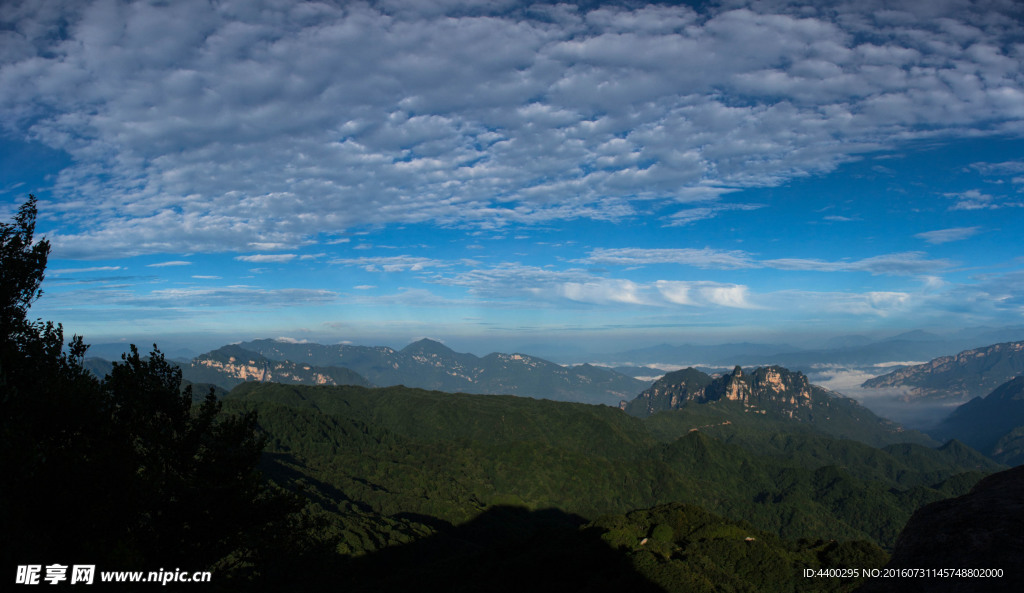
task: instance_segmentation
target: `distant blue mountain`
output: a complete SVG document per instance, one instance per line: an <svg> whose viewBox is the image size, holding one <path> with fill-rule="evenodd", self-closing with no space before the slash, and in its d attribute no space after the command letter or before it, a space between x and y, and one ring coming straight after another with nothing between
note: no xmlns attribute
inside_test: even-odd
<svg viewBox="0 0 1024 593"><path fill-rule="evenodd" d="M543 359L524 354L493 353L483 357L467 353L457 353L436 340L424 339L413 343L400 350L384 347L298 343L273 340L258 340L242 343L239 347L258 354L270 360L295 362L324 367L342 367L352 370L376 386L400 385L440 391L486 394L505 394L555 400L594 403L618 406L621 401L631 399L649 386L650 382L636 379L605 368L590 365L562 366Z"/></svg>

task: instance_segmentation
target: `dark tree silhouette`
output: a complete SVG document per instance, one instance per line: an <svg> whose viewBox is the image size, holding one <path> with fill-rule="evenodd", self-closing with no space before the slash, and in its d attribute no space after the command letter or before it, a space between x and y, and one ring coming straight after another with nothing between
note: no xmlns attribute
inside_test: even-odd
<svg viewBox="0 0 1024 593"><path fill-rule="evenodd" d="M0 223L0 461L0 558L6 570L18 564L85 563L108 569L156 570L171 567L193 570L215 569L222 584L229 576L254 578L273 555L267 548L288 548L300 500L265 484L256 470L264 444L258 433L255 413L227 416L212 392L195 407L190 386L183 390L180 370L168 363L156 346L147 358L133 345L102 382L83 369L84 341L76 335L65 350L62 325L27 318L30 307L40 295L49 249L47 240L35 241L36 199L31 195L10 223Z"/></svg>

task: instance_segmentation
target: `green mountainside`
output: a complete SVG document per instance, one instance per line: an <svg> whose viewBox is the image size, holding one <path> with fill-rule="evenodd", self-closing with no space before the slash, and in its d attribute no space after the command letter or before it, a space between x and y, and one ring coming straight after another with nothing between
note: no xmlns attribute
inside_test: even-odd
<svg viewBox="0 0 1024 593"><path fill-rule="evenodd" d="M937 438L955 438L1003 463L1017 465L1024 462L1024 375L1005 383L983 398L975 398L955 410L930 432Z"/></svg>
<svg viewBox="0 0 1024 593"><path fill-rule="evenodd" d="M779 367L760 367L748 373L737 367L732 372L715 378L698 370L690 368L667 374L625 406L627 413L639 417L651 417L651 426L670 425L678 418L697 426L712 427L734 425L750 430L759 431L771 427L778 430L813 430L837 437L857 440L876 446L902 442L912 442L925 445L938 445L931 438L919 432L906 430L896 423L879 417L855 401L810 383L805 375Z"/></svg>
<svg viewBox="0 0 1024 593"><path fill-rule="evenodd" d="M1024 373L1024 342L1008 342L964 351L954 356L939 357L927 363L902 368L862 383L865 388L909 387L908 400L925 399L939 401L967 401L976 397L983 397L1005 382Z"/></svg>
<svg viewBox="0 0 1024 593"><path fill-rule="evenodd" d="M744 402L721 400L637 419L614 407L494 395L453 394L402 387L306 386L247 382L236 387L223 401L227 413L256 412L267 441L263 472L278 483L300 491L310 502L307 512L319 522L340 556L339 577L352 590L396 590L430 582L438 590L473 590L469 583L488 583L487 590L617 590L611 583L643 590L652 583L666 591L849 591L858 583L799 578L803 567L880 566L906 521L923 504L966 493L978 479L1002 467L955 440L938 449L911 442L878 447L830 436L814 425L784 416L744 412ZM539 574L563 575L543 584L528 580Z"/></svg>
<svg viewBox="0 0 1024 593"><path fill-rule="evenodd" d="M457 353L437 341L422 339L398 351L391 348L287 342L275 340L258 340L242 343L241 347L273 360L285 360L320 366L346 367L361 375L374 385L383 386L401 385L441 391L486 394L508 394L555 400L617 405L623 400L631 398L651 384L607 369L586 364L566 367L529 355L494 353L481 357L466 353Z"/></svg>

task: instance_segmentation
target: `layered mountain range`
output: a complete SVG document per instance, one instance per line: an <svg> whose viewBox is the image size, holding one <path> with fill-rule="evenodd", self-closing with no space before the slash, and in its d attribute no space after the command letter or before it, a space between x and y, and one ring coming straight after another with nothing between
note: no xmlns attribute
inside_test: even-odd
<svg viewBox="0 0 1024 593"><path fill-rule="evenodd" d="M966 401L976 397L983 397L1000 385L1013 378L1024 373L1024 341L1002 343L964 351L952 356L943 356L922 364L904 367L882 376L871 379L863 383L864 388L889 388L900 387L907 388L906 400Z"/></svg>

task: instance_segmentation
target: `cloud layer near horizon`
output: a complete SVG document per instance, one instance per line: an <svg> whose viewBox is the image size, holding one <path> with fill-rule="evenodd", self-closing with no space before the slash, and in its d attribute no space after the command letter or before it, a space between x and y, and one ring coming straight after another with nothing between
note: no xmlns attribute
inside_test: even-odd
<svg viewBox="0 0 1024 593"><path fill-rule="evenodd" d="M283 261L272 253L334 238L355 227L423 222L484 229L578 219L619 220L661 208L669 225L684 225L729 211L756 211L761 205L728 202L734 189L775 185L796 177L825 172L862 153L922 138L1024 132L1024 36L1020 5L1010 1L960 2L726 2L700 13L687 6L601 7L503 2L359 3L265 2L182 1L159 5L137 2L8 2L0 12L0 122L6 133L69 153L72 162L56 179L48 209L64 228L50 237L61 257L86 258L153 253L259 251L263 261ZM929 263L911 252L889 261L842 262L842 266L885 274ZM951 209L993 208L1004 205L978 192L959 196ZM966 226L919 236L931 244L957 240L975 232ZM582 283L573 294L594 295L594 289ZM799 265L838 265L804 260Z"/></svg>

